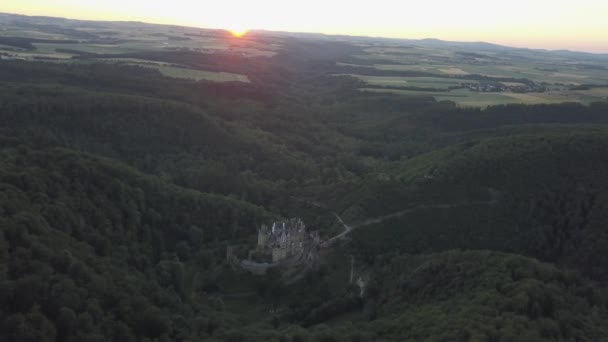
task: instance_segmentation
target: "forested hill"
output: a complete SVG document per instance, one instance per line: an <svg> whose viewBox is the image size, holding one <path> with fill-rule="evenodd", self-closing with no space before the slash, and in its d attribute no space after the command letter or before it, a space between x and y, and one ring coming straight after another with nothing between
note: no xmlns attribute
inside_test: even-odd
<svg viewBox="0 0 608 342"><path fill-rule="evenodd" d="M235 199L181 188L157 177L145 175L119 162L63 149L33 150L24 145L3 148L0 169L2 228L0 239L2 250L2 339L7 341L64 340L122 340L138 336L157 337L174 329L180 320L187 319L192 325L195 312L200 321L212 315L203 304L193 305L192 299L204 284L203 280L216 261L224 256L226 241L234 242L254 234L257 225L276 216L262 209Z"/></svg>
<svg viewBox="0 0 608 342"><path fill-rule="evenodd" d="M268 41L281 46L274 55L250 57L239 53L171 51L119 55L111 58L149 58L160 63L178 63L200 71L242 72L250 81L222 83L171 78L154 69L102 61L111 57L82 55L66 62L0 61L0 340L7 341L438 341L600 341L608 339L606 227L605 202L608 174L607 103L497 106L484 109L468 108L427 96L408 96L360 91L361 80L335 73L361 48L351 44L269 35ZM349 240L323 252L319 268L286 285L277 271L256 278L226 263L227 245L244 258L255 243L257 227L280 218L300 217L324 238L341 230L333 211L351 225L389 215L388 219L355 229ZM352 261L354 274L367 283L364 291L348 282Z"/></svg>
<svg viewBox="0 0 608 342"><path fill-rule="evenodd" d="M451 248L489 249L521 253L577 269L598 280L606 280L605 255L603 246L606 232L602 227L606 224L604 200L608 190L605 183L608 141L605 127L571 127L549 127L516 133L496 138L488 138L439 150L399 163L386 178L369 182L350 195L349 212L353 221L365 217L375 217L410 208L421 207L416 211L386 221L380 226L370 227L357 233L361 251L371 248L382 250L393 248L424 252L447 250ZM427 230L422 231L415 228L423 224ZM391 205L378 205L387 202Z"/></svg>

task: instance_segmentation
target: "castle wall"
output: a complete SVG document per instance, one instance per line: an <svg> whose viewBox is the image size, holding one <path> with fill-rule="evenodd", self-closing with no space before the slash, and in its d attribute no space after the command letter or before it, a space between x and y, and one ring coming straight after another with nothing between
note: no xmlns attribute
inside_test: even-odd
<svg viewBox="0 0 608 342"><path fill-rule="evenodd" d="M268 269L269 269L274 266L273 265L266 263L257 263L249 261L241 261L240 264L242 268L250 272L255 275L262 275L266 273Z"/></svg>
<svg viewBox="0 0 608 342"><path fill-rule="evenodd" d="M272 262L278 262L295 255L302 253L310 238L306 231L305 226L301 220L297 219L291 219L287 221L276 222L270 227L263 225L258 232L258 244L256 249L259 256L266 255L274 261Z"/></svg>
<svg viewBox="0 0 608 342"><path fill-rule="evenodd" d="M286 258L287 256L287 250L283 248L273 248L272 253L272 258L273 262L277 262Z"/></svg>
<svg viewBox="0 0 608 342"><path fill-rule="evenodd" d="M261 230L259 233L258 231L258 246L261 247L266 246L266 245L268 241L268 235L263 233Z"/></svg>

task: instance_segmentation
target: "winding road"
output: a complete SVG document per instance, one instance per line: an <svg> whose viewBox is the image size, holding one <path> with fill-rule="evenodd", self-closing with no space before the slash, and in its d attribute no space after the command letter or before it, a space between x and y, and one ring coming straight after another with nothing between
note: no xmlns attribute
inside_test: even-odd
<svg viewBox="0 0 608 342"><path fill-rule="evenodd" d="M335 211L330 211L344 228L344 231L337 235L329 239L323 243L324 248L330 246L336 241L343 239L354 230L358 228L371 225L376 224L414 212L427 209L447 209L474 204L492 204L497 201L493 199L488 201L481 201L465 202L449 204L425 205L419 205L393 213L374 218L368 219L359 223L351 225L346 224L344 221ZM297 200L319 208L329 210L328 207L322 204L301 199L295 197L291 197Z"/></svg>
<svg viewBox="0 0 608 342"><path fill-rule="evenodd" d="M366 220L357 224L351 225L346 224L338 214L332 211L332 213L344 227L344 231L341 233L327 240L326 245L329 246L336 241L343 239L355 229L365 226L381 223L387 220L403 216L404 215L421 210L430 209L448 209L473 204L492 204L492 201L481 201L479 202L465 202L453 204L422 205L413 207L397 212Z"/></svg>

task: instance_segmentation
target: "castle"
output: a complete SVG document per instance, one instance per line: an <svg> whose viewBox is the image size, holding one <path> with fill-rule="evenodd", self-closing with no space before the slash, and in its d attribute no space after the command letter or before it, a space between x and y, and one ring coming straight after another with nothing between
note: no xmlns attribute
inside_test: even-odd
<svg viewBox="0 0 608 342"><path fill-rule="evenodd" d="M292 257L296 257L300 256L314 244L319 242L319 236L317 232L311 233L306 233L306 228L301 219L294 218L284 221L274 222L271 227L264 225L258 230L257 249L251 252L259 258L271 259L272 263L276 263Z"/></svg>

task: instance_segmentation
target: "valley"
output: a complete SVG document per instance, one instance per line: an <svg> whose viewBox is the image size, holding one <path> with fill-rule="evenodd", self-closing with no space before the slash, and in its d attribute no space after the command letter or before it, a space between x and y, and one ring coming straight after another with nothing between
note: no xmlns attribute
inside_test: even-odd
<svg viewBox="0 0 608 342"><path fill-rule="evenodd" d="M481 341L602 341L608 339L608 230L608 56L599 54L510 48L493 44L323 35L255 30L238 37L221 30L126 22L100 22L0 14L0 331L1 341ZM286 260L295 253L272 255L272 244L260 243L260 228L298 217L323 245L312 269L286 275L271 267L263 274L251 274L236 266L232 259L248 260L256 247L261 260ZM309 244L299 223L294 223L295 243Z"/></svg>

